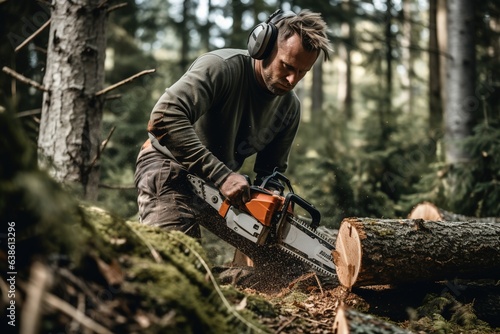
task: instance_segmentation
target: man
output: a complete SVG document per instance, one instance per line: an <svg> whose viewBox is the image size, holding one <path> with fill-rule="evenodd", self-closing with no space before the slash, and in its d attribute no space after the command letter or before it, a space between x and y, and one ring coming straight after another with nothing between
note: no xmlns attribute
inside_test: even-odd
<svg viewBox="0 0 500 334"><path fill-rule="evenodd" d="M223 49L200 56L177 82L167 89L153 108L148 125L151 140L144 144L137 159L135 182L138 189L139 218L143 223L169 229L180 230L193 237L200 238L199 219L209 214L190 189L185 177L187 173L195 174L218 187L221 193L235 206L240 206L250 199L249 184L244 176L236 172L247 157L257 153L254 169L258 180L272 173L275 168L282 173L286 170L288 157L300 120L300 103L293 89L311 68L322 52L325 60L329 59L329 44L326 34L326 25L320 15L306 10L299 13L277 11L265 22L257 26L250 35L247 50Z"/></svg>

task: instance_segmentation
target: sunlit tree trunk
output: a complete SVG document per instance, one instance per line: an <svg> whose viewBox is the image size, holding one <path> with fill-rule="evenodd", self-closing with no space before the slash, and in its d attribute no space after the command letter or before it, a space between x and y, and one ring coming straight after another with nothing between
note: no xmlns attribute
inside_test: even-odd
<svg viewBox="0 0 500 334"><path fill-rule="evenodd" d="M413 75L413 62L411 49L412 39L412 0L405 0L403 3L403 30L401 47L402 61L405 70L400 76L402 85L403 97L403 110L408 113L412 113L413 109L412 79Z"/></svg>
<svg viewBox="0 0 500 334"><path fill-rule="evenodd" d="M447 66L448 52L447 11L446 0L437 0L437 12L436 16L437 32L437 36L440 55L440 69L439 73L440 77L441 88L442 112L444 113L446 106L446 101L447 95L446 91L447 83Z"/></svg>
<svg viewBox="0 0 500 334"><path fill-rule="evenodd" d="M50 92L44 93L38 142L39 164L48 170L55 179L63 183L82 183L86 199L96 200L99 176L99 162L97 158L100 147L100 131L102 116L103 98L94 94L103 87L104 77L106 8L101 0L88 0L77 2L62 0L52 0L52 18L47 58L46 73L44 79L44 85Z"/></svg>
<svg viewBox="0 0 500 334"><path fill-rule="evenodd" d="M210 17L210 13L211 13L213 9L212 0L208 0L207 2L208 2L207 6L208 8L206 20L205 24L199 29L199 32L201 36L202 43L204 50L202 51L210 51L212 48L210 42L210 30L213 24Z"/></svg>
<svg viewBox="0 0 500 334"><path fill-rule="evenodd" d="M345 116L348 121L353 118L352 106L352 87L351 70L352 72L351 59L352 35L354 32L351 19L347 17L347 22L343 22L341 25L341 37L347 42L343 43L339 43L337 47L337 54L339 59L338 64L338 81L337 92L338 108ZM342 3L343 11L345 12L349 12L350 0Z"/></svg>
<svg viewBox="0 0 500 334"><path fill-rule="evenodd" d="M472 133L472 128L480 107L479 99L475 95L475 47L474 6L471 0L447 0L448 14L447 18L448 24L448 47L449 57L447 63L447 102L445 112L445 154L447 163L452 164L469 161L470 157L469 153L462 148L462 141Z"/></svg>

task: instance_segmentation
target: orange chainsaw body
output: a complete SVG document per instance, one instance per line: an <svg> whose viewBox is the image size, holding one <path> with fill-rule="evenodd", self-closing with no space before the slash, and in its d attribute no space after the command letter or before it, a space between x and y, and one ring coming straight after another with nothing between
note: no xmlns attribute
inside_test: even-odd
<svg viewBox="0 0 500 334"><path fill-rule="evenodd" d="M265 226L271 226L273 215L282 208L284 201L284 197L277 195L269 193L263 192L253 192L251 196L251 200L245 203L245 210L252 216ZM219 214L223 217L225 217L231 205L229 201L225 200L219 210Z"/></svg>

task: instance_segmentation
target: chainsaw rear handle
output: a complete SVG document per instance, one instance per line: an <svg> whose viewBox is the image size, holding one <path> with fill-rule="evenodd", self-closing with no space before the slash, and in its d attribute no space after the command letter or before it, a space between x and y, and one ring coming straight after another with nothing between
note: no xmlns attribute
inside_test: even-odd
<svg viewBox="0 0 500 334"><path fill-rule="evenodd" d="M319 225L321 219L321 215L319 211L311 204L301 197L293 193L288 193L285 200L283 207L283 215L289 206L289 204L297 204L310 214L312 221L310 225L311 228L316 229Z"/></svg>

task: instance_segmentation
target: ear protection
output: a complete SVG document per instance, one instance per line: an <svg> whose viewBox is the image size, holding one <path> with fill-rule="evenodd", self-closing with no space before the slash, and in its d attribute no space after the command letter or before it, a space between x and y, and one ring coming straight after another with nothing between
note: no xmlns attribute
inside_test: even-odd
<svg viewBox="0 0 500 334"><path fill-rule="evenodd" d="M296 16L295 12L288 11L284 12L283 10L279 9L270 15L270 17L264 22L259 24L253 28L248 38L247 45L248 50L251 57L257 59L265 59L271 52L277 39L278 31L276 24L284 18Z"/></svg>

